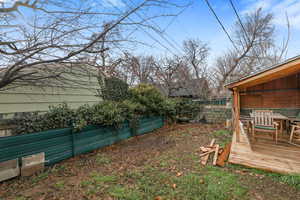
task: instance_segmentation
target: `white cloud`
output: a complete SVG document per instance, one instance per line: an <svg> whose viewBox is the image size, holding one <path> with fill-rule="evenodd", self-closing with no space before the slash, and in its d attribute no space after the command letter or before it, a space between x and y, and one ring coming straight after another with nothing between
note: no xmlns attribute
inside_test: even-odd
<svg viewBox="0 0 300 200"><path fill-rule="evenodd" d="M243 13L247 13L253 11L258 8L261 8L266 11L270 12L274 14L274 23L281 26L286 26L286 13L288 15L291 27L295 28L300 30L300 1L298 0L247 0L247 4L246 8L241 12Z"/></svg>
<svg viewBox="0 0 300 200"><path fill-rule="evenodd" d="M16 1L17 0L0 0L0 3L12 3Z"/></svg>
<svg viewBox="0 0 300 200"><path fill-rule="evenodd" d="M272 4L272 1L274 0L249 0L251 1L247 1L247 5L245 10L243 12L245 13L250 12L259 8L261 8L265 10L270 8Z"/></svg>
<svg viewBox="0 0 300 200"><path fill-rule="evenodd" d="M102 5L106 7L124 7L125 5L122 0L102 0Z"/></svg>

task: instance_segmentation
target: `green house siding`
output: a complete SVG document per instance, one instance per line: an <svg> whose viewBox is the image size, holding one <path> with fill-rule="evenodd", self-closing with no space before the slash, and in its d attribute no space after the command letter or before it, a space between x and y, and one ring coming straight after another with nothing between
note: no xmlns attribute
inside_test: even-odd
<svg viewBox="0 0 300 200"><path fill-rule="evenodd" d="M84 74L73 74L71 73L67 75L68 80L72 80L67 83L54 83L44 84L39 86L33 85L23 85L19 83L18 84L10 85L9 88L0 91L0 119L7 119L16 116L20 113L27 112L35 112L33 111L43 112L47 111L50 105L57 105L61 103L65 102L72 108L76 108L84 104L93 104L99 102L101 99L98 94L99 89L99 85L97 81L97 77Z"/></svg>

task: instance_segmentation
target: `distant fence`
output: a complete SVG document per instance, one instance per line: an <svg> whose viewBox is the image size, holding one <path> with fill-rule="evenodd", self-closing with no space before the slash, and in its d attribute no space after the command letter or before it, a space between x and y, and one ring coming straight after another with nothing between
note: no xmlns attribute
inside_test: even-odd
<svg viewBox="0 0 300 200"><path fill-rule="evenodd" d="M199 104L204 105L226 105L226 103L231 101L231 98L214 98L216 99L201 100L197 101Z"/></svg>
<svg viewBox="0 0 300 200"><path fill-rule="evenodd" d="M46 161L45 165L50 165L71 157L80 154L92 151L92 150L113 144L117 142L134 136L129 126L129 123L124 123L121 129L117 129L112 127L94 126L88 126L79 132L74 133L71 128L58 129L28 134L0 138L0 162L19 158L26 156L44 152ZM152 131L163 126L164 125L164 121L163 117L141 118L136 135L141 135Z"/></svg>

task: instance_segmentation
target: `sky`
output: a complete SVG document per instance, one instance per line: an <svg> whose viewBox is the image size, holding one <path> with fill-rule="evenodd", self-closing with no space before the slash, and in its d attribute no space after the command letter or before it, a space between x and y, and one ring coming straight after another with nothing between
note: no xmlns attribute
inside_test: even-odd
<svg viewBox="0 0 300 200"><path fill-rule="evenodd" d="M227 49L232 48L232 45L206 4L204 0L191 0L194 2L189 6L179 15L175 17L163 18L157 19L150 23L156 23L160 28L165 29L164 37L170 41L168 43L151 30L140 31L136 32L134 36L138 40L151 46L152 47L140 46L133 49L136 54L144 54L161 56L166 55L182 53L182 42L187 39L198 39L208 44L210 48L210 53L208 61L209 65L213 65L217 57L223 54ZM254 11L258 8L262 8L266 12L274 13L274 23L276 30L276 40L279 45L287 37L286 14L288 15L291 27L290 39L287 58L295 56L300 54L300 0L232 0L236 7L241 17L250 12ZM237 19L231 6L229 0L209 0L209 1L229 33L233 30L233 25ZM95 4L101 4L103 8L112 10L117 9L125 10L127 5L142 0L86 0ZM149 10L146 14L149 16L154 15L157 10ZM171 13L179 10L162 10L159 12ZM0 0L0 2L12 3L16 0ZM188 0L176 0L182 3L188 2ZM85 1L83 0L69 0L72 1ZM159 45L157 41L161 41ZM153 38L149 37L150 34ZM170 2L175 0L169 0Z"/></svg>
<svg viewBox="0 0 300 200"><path fill-rule="evenodd" d="M184 12L174 19L164 19L173 23L166 29L166 36L175 44L181 45L183 41L189 38L196 38L209 44L210 49L209 64L213 65L216 58L224 53L228 48L232 48L232 45L215 18L208 8L204 0L195 0L193 4L187 8ZM266 12L273 13L274 19L276 42L280 45L287 37L286 12L288 16L290 24L290 39L287 58L295 56L300 54L300 0L232 0L237 9L241 17L248 13L257 9L257 8L261 8ZM230 5L229 0L210 0L210 2L218 16L219 17L229 33L230 33L237 18L236 17L233 10ZM155 48L138 50L141 53L153 54L153 52L160 54L165 54L169 51L164 48L144 35L141 38L150 42ZM170 50L176 51L175 48L169 45L162 40L162 43L169 47ZM163 29L165 23L161 22L160 25ZM121 0L113 0L117 2Z"/></svg>

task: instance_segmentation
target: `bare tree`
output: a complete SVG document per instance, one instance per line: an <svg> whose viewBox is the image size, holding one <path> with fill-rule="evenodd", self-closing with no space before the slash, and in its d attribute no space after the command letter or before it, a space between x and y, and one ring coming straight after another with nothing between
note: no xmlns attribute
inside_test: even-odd
<svg viewBox="0 0 300 200"><path fill-rule="evenodd" d="M207 76L207 60L209 53L209 48L207 44L203 42L198 39L189 39L183 42L184 55L183 58L184 59L186 64L189 69L190 70L186 69L187 73L185 73L186 84L185 84L187 88L191 90L195 95L202 98L206 98L208 95L208 85L206 80Z"/></svg>
<svg viewBox="0 0 300 200"><path fill-rule="evenodd" d="M208 45L197 39L189 39L183 42L184 56L184 57L186 61L190 66L192 68L195 75L195 78L199 79L205 77L207 64L207 59L209 51Z"/></svg>
<svg viewBox="0 0 300 200"><path fill-rule="evenodd" d="M160 85L159 86L165 93L167 96L171 96L171 92L174 87L175 83L178 82L179 69L181 68L182 70L183 66L183 62L181 58L176 56L171 58L169 57L162 58L158 61L156 62L155 69L155 82Z"/></svg>
<svg viewBox="0 0 300 200"><path fill-rule="evenodd" d="M5 1L0 4L0 88L3 88L8 85L15 82L35 82L51 78L59 78L61 73L57 71L57 64L64 65L71 63L78 63L82 56L91 57L98 55L105 57L105 53L110 47L101 46L99 43L103 43L108 41L106 37L112 32L122 26L129 30L129 27L143 26L146 21L158 17L165 16L165 14L152 16L146 19L138 19L131 17L134 13L147 11L154 7L159 7L178 6L174 3L163 0L144 0L134 7L119 9L115 9L112 3L112 8L108 8L94 1L87 1L49 0L19 0L9 4ZM51 67L50 63L55 63L56 67Z"/></svg>
<svg viewBox="0 0 300 200"><path fill-rule="evenodd" d="M216 67L213 73L215 79L213 80L218 82L218 90L221 91L225 83L229 81L234 80L255 71L275 63L282 59L287 49L288 40L284 41L284 45L279 49L276 45L274 39L274 33L275 26L272 24L273 14L264 14L260 8L254 12L246 15L245 20L236 22L234 35L233 36L234 48L227 50L229 51L216 60Z"/></svg>
<svg viewBox="0 0 300 200"><path fill-rule="evenodd" d="M128 54L127 53L126 58L124 61L124 67L128 70L126 71L131 73L131 75L132 81L135 83L153 83L154 80L153 79L156 63L156 61L153 56L135 56Z"/></svg>

